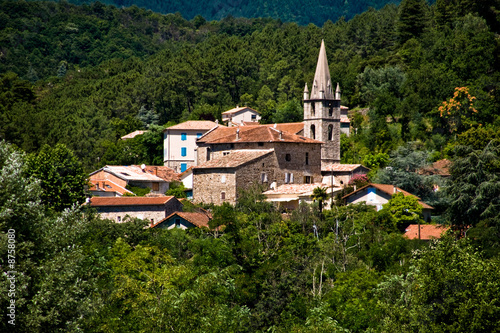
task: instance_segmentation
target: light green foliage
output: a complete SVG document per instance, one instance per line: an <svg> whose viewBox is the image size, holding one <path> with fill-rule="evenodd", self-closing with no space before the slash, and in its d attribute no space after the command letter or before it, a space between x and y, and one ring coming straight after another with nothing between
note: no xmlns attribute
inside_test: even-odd
<svg viewBox="0 0 500 333"><path fill-rule="evenodd" d="M378 292L384 312L384 318L382 322L382 330L394 332L413 332L417 331L438 332L498 332L499 328L497 319L500 314L500 303L496 296L500 287L500 278L497 261L484 259L478 251L464 241L458 242L447 238L432 244L430 248L415 253L409 272L401 276L391 276L379 285Z"/></svg>
<svg viewBox="0 0 500 333"><path fill-rule="evenodd" d="M385 153L379 153L375 154L369 154L365 155L362 161L362 165L363 165L369 168L373 171L377 169L385 167L388 164L389 160L389 155Z"/></svg>
<svg viewBox="0 0 500 333"><path fill-rule="evenodd" d="M391 217L395 226L399 229L402 230L410 224L423 223L424 221L422 217L422 207L419 203L417 198L412 196L405 196L403 193L399 192L392 196L392 197L387 203L383 205L383 210L387 211Z"/></svg>
<svg viewBox="0 0 500 333"><path fill-rule="evenodd" d="M186 194L184 185L180 182L174 182L176 181L169 183L169 190L164 194L168 195L172 195L176 197L177 198L187 198L187 194Z"/></svg>
<svg viewBox="0 0 500 333"><path fill-rule="evenodd" d="M59 144L54 147L46 145L42 147L38 154L31 154L27 159L28 171L31 176L40 179L42 190L42 202L48 207L57 211L61 211L74 205L83 203L85 199L85 187L88 183L87 175L84 172L81 164L71 151L64 144Z"/></svg>
<svg viewBox="0 0 500 333"><path fill-rule="evenodd" d="M277 107L276 111L272 117L272 123L276 123L299 122L303 120L303 109L300 104L297 100L293 99L280 106Z"/></svg>

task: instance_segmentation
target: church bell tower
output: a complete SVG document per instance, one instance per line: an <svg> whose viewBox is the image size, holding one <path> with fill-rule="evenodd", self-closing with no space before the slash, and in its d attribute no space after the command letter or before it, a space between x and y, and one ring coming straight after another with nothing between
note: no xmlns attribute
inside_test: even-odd
<svg viewBox="0 0 500 333"><path fill-rule="evenodd" d="M331 80L324 41L322 40L315 74L310 93L306 82L304 93L304 136L324 142L321 148L321 159L322 167L329 164L340 162L340 104L341 94L338 82L334 91Z"/></svg>

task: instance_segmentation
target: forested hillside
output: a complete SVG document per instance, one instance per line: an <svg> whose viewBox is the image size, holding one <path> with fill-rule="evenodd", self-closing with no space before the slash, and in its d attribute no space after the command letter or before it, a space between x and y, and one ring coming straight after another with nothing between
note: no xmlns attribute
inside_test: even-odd
<svg viewBox="0 0 500 333"><path fill-rule="evenodd" d="M305 1L289 0L268 1L264 0L210 0L203 2L203 5L195 1L179 0L171 1L151 0L103 0L102 3L115 6L119 8L134 6L165 14L178 12L187 19L192 19L199 15L207 20L220 20L228 16L251 18L268 18L279 19L284 22L295 22L301 25L312 23L320 26L328 20L335 21L342 17L348 20L372 7L378 10L388 3L399 4L401 0L359 0L355 1L335 0L326 1L316 0ZM67 2L79 5L95 3L93 0L71 0Z"/></svg>
<svg viewBox="0 0 500 333"><path fill-rule="evenodd" d="M500 332L500 148L499 1L438 0L432 5L423 0L408 0L363 12L349 20L303 25L267 18L227 18L208 22L201 15L188 20L178 14L163 15L135 7L119 8L98 3L78 6L64 2L49 2L0 0L0 264L2 268L0 307L5 310L0 331L39 332L459 332ZM284 214L264 199L258 186L240 194L238 205L204 206L214 214L209 228L162 230L147 227L148 221L130 220L118 224L101 218L84 203L87 173L105 164L162 164L162 130L172 123L190 119L219 119L224 110L245 104L260 111L266 123L302 120L301 98L305 84L311 85L321 40L325 40L332 80L340 83L343 105L351 107L351 136L341 136L342 163L364 163L372 172L351 182L331 209L322 211L326 189L315 191L315 203ZM452 227L439 243L407 239L402 236L409 223L423 223L416 197L395 196L379 211L365 204L343 205L342 195L370 181L396 185L434 206L432 222ZM425 173L430 163L445 157L451 160L448 178ZM120 136L139 129L149 129L149 133L121 141ZM185 211L199 209L185 200Z"/></svg>
<svg viewBox="0 0 500 333"><path fill-rule="evenodd" d="M453 6L444 1L430 7L423 1L406 1L399 8L391 4L378 11L370 10L348 21L327 22L323 27L306 26L269 20L228 18L221 21L186 20L177 14L162 15L136 8L119 9L98 4L79 7L66 3L1 0L1 19L2 124L0 136L31 152L46 144L65 143L82 160L87 171L106 163L150 163L161 160L158 138L154 136L142 142L129 141L127 148L117 138L131 131L172 121L219 118L221 112L240 104L246 104L259 110L267 122L301 119L301 93L306 82L311 83L320 41L325 39L332 78L340 84L344 104L350 107L371 107L364 126L359 117L354 119L354 127L359 127L358 136L344 142L344 162L360 162L368 151L386 153L406 141L420 140L440 153L449 138L471 127L498 124L498 39L495 34L498 22L492 19L495 7L471 6L465 0ZM470 107L452 107L451 101L468 102ZM451 106L444 115L440 110L444 102ZM466 87L467 92L457 91L458 87Z"/></svg>

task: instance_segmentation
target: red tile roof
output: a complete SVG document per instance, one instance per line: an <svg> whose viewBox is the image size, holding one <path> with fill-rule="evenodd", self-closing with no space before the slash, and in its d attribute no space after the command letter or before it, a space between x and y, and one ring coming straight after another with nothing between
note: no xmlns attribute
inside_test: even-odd
<svg viewBox="0 0 500 333"><path fill-rule="evenodd" d="M450 229L449 227L437 225L420 225L420 239L424 240L439 239L443 233ZM418 239L418 224L410 224L405 231L405 237L412 239Z"/></svg>
<svg viewBox="0 0 500 333"><path fill-rule="evenodd" d="M198 166L194 167L195 171L197 169L223 168L236 168L254 160L272 153L274 151L272 148L268 150L232 150L229 154L218 159L211 160L204 163Z"/></svg>
<svg viewBox="0 0 500 333"><path fill-rule="evenodd" d="M318 187L323 188L330 189L330 187L324 184L320 183L314 183L312 184L284 184L277 187L273 189L263 192L264 195L279 194L302 194L311 192Z"/></svg>
<svg viewBox="0 0 500 333"><path fill-rule="evenodd" d="M92 207L113 206L133 206L156 205L163 205L174 198L173 196L164 196L162 197L92 197L90 200L90 204Z"/></svg>
<svg viewBox="0 0 500 333"><path fill-rule="evenodd" d="M154 228L170 219L172 217L176 215L184 219L190 223L198 227L209 227L208 223L211 219L212 218L210 214L209 213L193 212L181 212L177 211L153 225L150 227Z"/></svg>
<svg viewBox="0 0 500 333"><path fill-rule="evenodd" d="M164 131L173 129L178 130L208 130L220 125L218 123L211 121L199 120L195 120L197 121L188 121L166 128Z"/></svg>
<svg viewBox="0 0 500 333"><path fill-rule="evenodd" d="M179 180L179 174L178 174L172 169L168 167L164 166L148 166L150 165L146 166L145 171L150 174L155 175L168 182L177 181ZM136 165L133 167L137 167L139 168L141 167Z"/></svg>
<svg viewBox="0 0 500 333"><path fill-rule="evenodd" d="M350 193L343 197L341 198L344 199L369 187L373 187L391 196L396 193L400 192L404 194L404 196L411 196L416 198L421 206L425 209L434 209L433 207L421 201L419 197L408 192L400 188L393 185L385 184L377 184L371 183L360 188L355 191Z"/></svg>
<svg viewBox="0 0 500 333"><path fill-rule="evenodd" d="M90 191L106 192L114 192L118 193L122 195L126 193L128 193L134 195L134 193L121 186L110 180L103 179L101 180L97 180L95 179L88 181L92 184L90 188Z"/></svg>
<svg viewBox="0 0 500 333"><path fill-rule="evenodd" d="M350 121L348 117L341 117L340 120L341 123L350 123Z"/></svg>
<svg viewBox="0 0 500 333"><path fill-rule="evenodd" d="M367 168L360 164L341 164L338 163L334 164L330 164L323 167L321 171L325 171L344 172L350 172L355 170L358 168L362 167L367 169L369 170L371 169Z"/></svg>
<svg viewBox="0 0 500 333"><path fill-rule="evenodd" d="M284 142L307 143L311 143L318 144L323 142L314 140L285 131L281 131L273 126L265 125L256 125L254 126L242 126L236 127L218 128L208 133L197 141L200 143L207 143L211 144L226 143L258 142Z"/></svg>

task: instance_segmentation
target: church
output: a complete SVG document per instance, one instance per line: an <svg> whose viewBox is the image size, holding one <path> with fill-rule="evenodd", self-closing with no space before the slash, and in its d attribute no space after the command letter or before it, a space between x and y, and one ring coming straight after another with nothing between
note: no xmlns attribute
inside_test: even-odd
<svg viewBox="0 0 500 333"><path fill-rule="evenodd" d="M329 166L340 162L340 148L341 118L348 119L346 114L342 118L341 96L339 85L334 88L331 80L324 41L322 40L314 78L310 92L307 83L303 93L304 121L299 123L256 125L250 124L228 127L218 125L208 131L196 140L196 165L193 169L193 198L195 202L211 203L219 205L225 202L236 203L239 190L248 188L254 183L259 183L266 189L272 189L287 184L316 184L321 187L322 177L321 171Z"/></svg>

